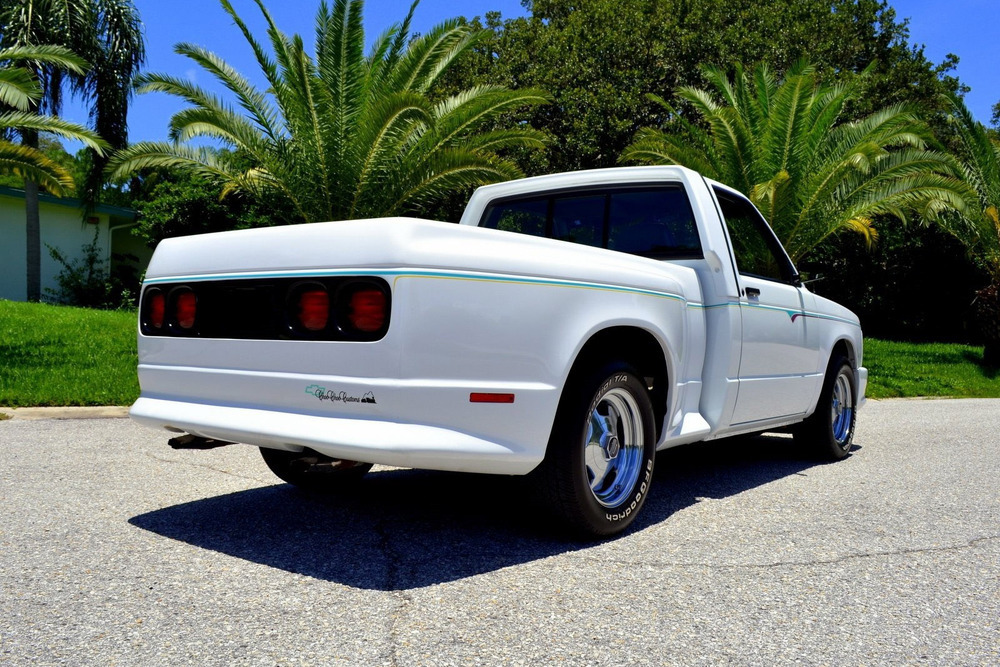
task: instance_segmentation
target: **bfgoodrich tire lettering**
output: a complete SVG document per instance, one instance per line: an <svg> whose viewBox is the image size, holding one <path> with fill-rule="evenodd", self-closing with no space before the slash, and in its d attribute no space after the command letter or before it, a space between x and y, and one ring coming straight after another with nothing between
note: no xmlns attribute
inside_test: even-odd
<svg viewBox="0 0 1000 667"><path fill-rule="evenodd" d="M655 457L656 432L653 409L647 389L636 371L624 363L612 363L582 379L572 378L563 395L543 464L535 473L536 481L554 512L576 530L595 536L608 536L624 530L635 518L644 504L651 486Z"/></svg>

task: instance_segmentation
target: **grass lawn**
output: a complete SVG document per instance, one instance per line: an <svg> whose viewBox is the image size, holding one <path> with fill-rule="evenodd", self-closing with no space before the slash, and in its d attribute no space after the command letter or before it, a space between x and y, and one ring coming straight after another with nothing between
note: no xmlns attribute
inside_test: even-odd
<svg viewBox="0 0 1000 667"><path fill-rule="evenodd" d="M135 312L105 311L0 300L0 406L16 407L39 406L128 405L138 397L136 337L136 316Z"/></svg>
<svg viewBox="0 0 1000 667"><path fill-rule="evenodd" d="M101 311L43 304L18 303L0 300L0 406L15 407L85 405L130 405L138 396L139 391L136 375L136 316L134 312ZM865 343L865 364L870 374L867 395L872 398L903 397L1000 397L1000 372L982 367L982 348L953 344L916 344L867 339Z"/></svg>
<svg viewBox="0 0 1000 667"><path fill-rule="evenodd" d="M865 339L864 365L869 369L868 397L873 398L904 397L928 397L993 398L1000 397L1000 370L982 367L982 348L969 345L933 343L925 344L894 342L875 339Z"/></svg>

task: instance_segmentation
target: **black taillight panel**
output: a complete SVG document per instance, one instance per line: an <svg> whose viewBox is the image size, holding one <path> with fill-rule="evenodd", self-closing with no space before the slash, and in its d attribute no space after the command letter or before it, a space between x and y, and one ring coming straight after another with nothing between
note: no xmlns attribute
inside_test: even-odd
<svg viewBox="0 0 1000 667"><path fill-rule="evenodd" d="M285 278L208 281L151 285L144 289L140 307L140 329L143 335L237 339L284 340L370 341L382 339L388 329L391 310L391 290L385 280L378 277Z"/></svg>

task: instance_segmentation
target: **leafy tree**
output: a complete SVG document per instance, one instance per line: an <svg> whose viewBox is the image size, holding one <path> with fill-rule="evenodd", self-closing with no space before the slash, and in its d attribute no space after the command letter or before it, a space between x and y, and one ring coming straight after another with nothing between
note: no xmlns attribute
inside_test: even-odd
<svg viewBox="0 0 1000 667"><path fill-rule="evenodd" d="M962 217L953 216L944 219L945 227L967 246L972 254L983 266L989 276L990 284L978 292L976 298L976 312L978 323L986 343L985 360L991 365L1000 366L1000 141L983 125L974 119L962 99L956 95L948 95L950 125L960 141L959 153L966 181L975 189L975 202Z"/></svg>
<svg viewBox="0 0 1000 667"><path fill-rule="evenodd" d="M130 204L137 212L137 224L134 233L144 237L152 247L164 238L186 235L272 225L291 222L282 218L282 209L278 202L259 200L238 192L222 198L222 186L207 180L189 170L159 168L146 172Z"/></svg>
<svg viewBox="0 0 1000 667"><path fill-rule="evenodd" d="M316 58L308 56L300 36L288 37L277 28L261 0L256 0L269 28L266 31L274 56L268 54L226 0L222 2L253 50L270 90L260 91L212 52L190 44L178 44L176 51L192 59L220 82L236 99L243 114L190 82L166 75L144 75L140 80L141 92L161 91L184 98L193 106L179 112L170 121L171 139L182 142L199 136L218 140L250 162L248 169L231 159L235 154L199 150L183 143L139 143L121 152L110 163L116 177L157 166L186 168L222 184L224 194L237 191L259 197L267 193L280 193L302 221L333 220L416 211L459 189L518 176L520 170L497 153L506 147L542 147L542 134L519 123L510 129L486 128L499 116L546 100L540 91L513 91L497 86L474 86L434 102L427 93L458 57L475 43L480 34L452 19L411 40L409 23L416 7L415 1L405 19L378 38L367 57L363 54L362 0L335 0L332 9L322 3L316 16Z"/></svg>
<svg viewBox="0 0 1000 667"><path fill-rule="evenodd" d="M501 21L499 14L487 14L485 22L491 34L470 51L442 82L444 90L456 90L469 85L494 84L515 87L536 86L552 93L555 103L533 109L528 122L555 137L550 151L519 157L519 164L530 173L613 166L640 127L660 125L666 119L663 108L647 99L647 92L657 92L669 100L681 85L705 86L700 67L704 63L766 63L775 71L784 71L806 56L825 80L851 80L871 65L870 73L859 82L860 90L845 110L845 117L870 114L876 107L907 101L937 106L939 92L959 83L943 75L957 62L952 57L936 67L926 59L921 48L909 46L907 27L884 0L594 0L536 0L524 2L531 16Z"/></svg>
<svg viewBox="0 0 1000 667"><path fill-rule="evenodd" d="M859 233L870 243L875 237L874 218L888 214L906 221L908 213L919 213L925 221L948 209L964 211L973 194L959 178L959 167L948 155L927 148L933 136L927 124L907 105L893 105L853 122L838 124L846 104L858 91L856 83L829 85L820 82L813 67L800 61L779 81L765 65L749 75L739 66L732 81L719 68L705 67L703 73L715 92L685 86L677 94L694 109L707 130L687 120L660 98L653 98L676 118L681 132L669 133L653 128L644 129L623 155L623 160L653 164L682 164L744 192L766 217L794 261L801 258L832 235L847 230Z"/></svg>
<svg viewBox="0 0 1000 667"><path fill-rule="evenodd" d="M127 142L126 118L132 79L144 59L144 49L140 22L131 0L8 0L0 5L0 47L25 47L41 45L57 45L67 49L89 63L89 67L68 68L62 63L26 58L17 59L32 69L41 85L41 96L31 102L31 110L58 115L61 109L64 82L68 82L73 93L80 94L90 104L96 132L114 147L123 147ZM40 249L38 207L38 182L33 174L25 174L28 300L40 299ZM104 152L94 152L94 167L83 195L86 201L95 202L100 189ZM22 124L23 145L37 150L39 129Z"/></svg>

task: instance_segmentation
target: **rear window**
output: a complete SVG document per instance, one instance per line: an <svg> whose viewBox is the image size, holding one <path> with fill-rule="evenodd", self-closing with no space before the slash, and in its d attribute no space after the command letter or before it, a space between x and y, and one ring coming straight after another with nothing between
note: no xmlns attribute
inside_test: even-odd
<svg viewBox="0 0 1000 667"><path fill-rule="evenodd" d="M528 234L661 259L699 258L703 256L693 213L686 192L679 183L651 186L619 187L558 192L521 198L509 198L493 202L488 206L480 223L483 227Z"/></svg>

